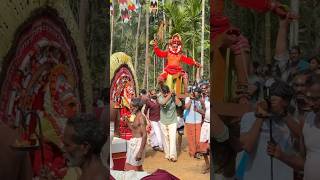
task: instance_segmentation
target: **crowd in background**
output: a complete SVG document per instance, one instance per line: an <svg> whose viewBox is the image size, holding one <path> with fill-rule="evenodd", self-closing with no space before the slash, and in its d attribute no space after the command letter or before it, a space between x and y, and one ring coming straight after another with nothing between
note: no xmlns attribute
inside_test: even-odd
<svg viewBox="0 0 320 180"><path fill-rule="evenodd" d="M209 154L210 130L210 100L209 102L210 85L208 81L202 80L197 84L189 87L189 92L185 94L185 97L176 94L172 91L166 85L162 85L158 90L154 89L147 91L144 89L140 90L140 95L138 98L142 100L144 105L141 110L145 120L145 128L148 133L148 143L154 150L164 154L164 158L171 162L175 162L178 161L178 153L181 152L182 137L185 133L187 137L188 148L190 157L200 159L203 155L205 162L201 173L208 173L210 170L210 165L208 156Z"/></svg>
<svg viewBox="0 0 320 180"><path fill-rule="evenodd" d="M287 40L287 34L290 21L288 18L279 20L279 27L274 58L271 64L264 64L254 60L249 77L248 96L249 102L255 109L251 112L246 113L241 117L240 126L240 137L236 137L240 145L237 157L236 172L234 176L227 175L223 172L217 174L218 179L222 179L267 180L271 179L280 180L291 180L296 179L314 180L319 179L320 174L316 167L320 166L320 148L319 144L320 134L320 63L317 54L303 54L299 46L294 46L288 49ZM222 124L218 130L221 133L213 132L215 139L219 142L226 142L230 140L230 128L225 125L217 116L214 123Z"/></svg>

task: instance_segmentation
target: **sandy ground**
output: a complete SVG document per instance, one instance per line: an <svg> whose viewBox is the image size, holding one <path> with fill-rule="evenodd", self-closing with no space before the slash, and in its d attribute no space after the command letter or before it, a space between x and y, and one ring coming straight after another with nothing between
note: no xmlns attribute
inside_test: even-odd
<svg viewBox="0 0 320 180"><path fill-rule="evenodd" d="M192 157L189 156L186 136L184 134L182 141L182 149L180 155L178 152L178 161L174 163L175 162L170 162L166 159L164 157L164 152L153 151L153 149L148 145L146 152L145 160L143 166L145 172L151 173L155 171L157 169L163 169L174 175L180 179L183 180L209 180L210 178L210 173L204 174L201 173L201 169L204 163L204 161L203 157L200 159L196 159Z"/></svg>

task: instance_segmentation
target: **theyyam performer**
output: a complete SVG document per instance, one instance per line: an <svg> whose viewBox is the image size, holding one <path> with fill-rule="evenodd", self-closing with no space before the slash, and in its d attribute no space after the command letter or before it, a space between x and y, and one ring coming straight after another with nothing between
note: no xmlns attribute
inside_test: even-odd
<svg viewBox="0 0 320 180"><path fill-rule="evenodd" d="M188 88L188 74L183 70L181 66L181 62L183 62L190 65L198 67L198 68L201 67L200 63L199 63L195 60L189 57L188 57L182 53L182 41L181 36L177 33L170 38L168 46L168 50L162 51L158 46L158 42L157 38L155 38L154 43L154 51L157 56L161 58L166 58L167 60L165 67L162 73L159 75L158 80L159 85L161 85L166 81L168 74L173 75L180 73L182 75L184 84L184 92L187 92Z"/></svg>

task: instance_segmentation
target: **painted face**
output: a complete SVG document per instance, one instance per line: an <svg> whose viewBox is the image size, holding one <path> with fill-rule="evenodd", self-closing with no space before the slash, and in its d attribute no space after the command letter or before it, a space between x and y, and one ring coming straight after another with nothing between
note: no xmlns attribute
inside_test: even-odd
<svg viewBox="0 0 320 180"><path fill-rule="evenodd" d="M171 40L170 44L169 45L169 51L174 54L179 54L181 52L182 48L181 41L178 36L174 36Z"/></svg>
<svg viewBox="0 0 320 180"><path fill-rule="evenodd" d="M63 149L65 152L65 154L64 155L67 160L67 163L69 167L80 167L84 162L86 152L84 148L84 145L80 145L73 142L73 136L75 132L73 128L69 126L66 126L63 137Z"/></svg>

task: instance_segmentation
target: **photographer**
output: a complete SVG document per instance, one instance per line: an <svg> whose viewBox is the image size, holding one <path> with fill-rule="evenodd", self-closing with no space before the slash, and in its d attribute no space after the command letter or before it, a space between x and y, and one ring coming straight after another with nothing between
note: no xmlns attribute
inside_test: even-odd
<svg viewBox="0 0 320 180"><path fill-rule="evenodd" d="M169 161L176 162L177 160L176 140L177 124L177 113L176 106L181 106L182 104L178 97L176 97L174 93L170 92L170 90L168 86L164 85L161 88L161 93L158 98L158 101L161 107L160 112L160 120L161 128L163 135L163 143L165 155L165 158L169 160Z"/></svg>
<svg viewBox="0 0 320 180"><path fill-rule="evenodd" d="M265 96L265 101L259 102L257 105L256 112L251 112L244 114L241 120L240 136L240 140L243 150L247 153L248 157L247 163L246 163L244 168L245 170L243 179L250 180L270 180L272 175L275 180L289 180L293 179L293 169L288 166L279 160L273 159L273 167L271 172L271 160L266 151L266 147L270 141L280 146L285 151L289 153L292 152L292 141L291 143L292 136L298 136L300 128L298 124L294 119L292 115L287 112L290 101L293 95L293 91L289 85L281 81L276 81L271 86L269 90L270 93L264 93L269 95Z"/></svg>
<svg viewBox="0 0 320 180"><path fill-rule="evenodd" d="M201 98L201 90L198 86L193 86L191 90L190 97L185 98L185 109L186 113L185 126L189 149L189 155L194 157L196 158L200 158L198 154L196 153L200 151L200 135L201 129L202 115L197 111L201 109L202 109L200 100Z"/></svg>
<svg viewBox="0 0 320 180"><path fill-rule="evenodd" d="M307 82L308 89L306 95L307 93L307 98L312 108L312 112L307 113L302 129L303 133L300 139L300 155L291 155L285 152L281 146L272 144L268 144L268 154L273 156L297 170L304 170L304 180L317 180L320 176L320 171L316 168L320 166L320 148L319 144L320 132L320 92L320 75L310 76Z"/></svg>

